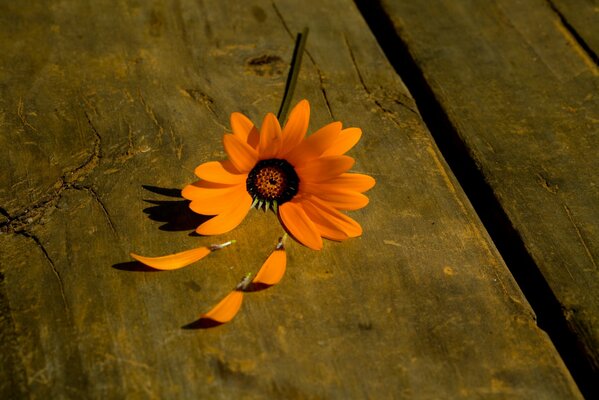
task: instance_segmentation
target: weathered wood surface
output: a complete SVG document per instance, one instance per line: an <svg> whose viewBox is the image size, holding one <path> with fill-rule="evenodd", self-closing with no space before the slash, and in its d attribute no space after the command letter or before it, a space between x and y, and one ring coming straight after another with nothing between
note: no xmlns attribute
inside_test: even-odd
<svg viewBox="0 0 599 400"><path fill-rule="evenodd" d="M523 241L525 246L560 303L564 316L595 370L599 373L599 124L599 70L592 57L580 45L564 22L545 1L498 0L493 2L434 0L426 8L415 2L383 2L383 8L426 78L438 100ZM588 15L589 7L571 10L582 18L597 18ZM586 31L598 31L596 25ZM577 20L573 25L585 25Z"/></svg>
<svg viewBox="0 0 599 400"><path fill-rule="evenodd" d="M581 41L582 49L576 46L573 47L578 51L582 50L582 56L588 55L596 63L598 62L599 50L599 3L595 0L578 0L574 1L562 0L550 0L550 4L561 17L561 25L556 22L556 27L561 30L564 26L574 35L576 39Z"/></svg>
<svg viewBox="0 0 599 400"><path fill-rule="evenodd" d="M400 79L395 75L353 4L347 1L282 2L189 1L127 1L1 2L0 16L1 164L0 202L4 216L0 247L1 368L0 391L2 398L466 398L580 398L580 394L549 339L537 326L532 312L436 148ZM223 157L221 139L231 111L243 111L256 120L279 105L295 32L308 25L311 32L296 98L307 97L312 105L312 129L336 119L364 128L364 139L352 153L358 159L356 170L372 174L378 181L367 208L351 214L364 225L364 237L342 243L329 243L318 253L290 243L287 275L277 287L247 295L242 311L231 324L208 330L180 329L226 294L246 272L257 270L281 232L273 215L253 212L237 230L220 238L189 237L194 221L179 198L165 196L169 191L141 187L179 188L194 179L192 169L201 162ZM126 271L129 251L158 255L234 238L239 242L189 268L167 273ZM152 220L142 211L151 205L143 199L153 199Z"/></svg>

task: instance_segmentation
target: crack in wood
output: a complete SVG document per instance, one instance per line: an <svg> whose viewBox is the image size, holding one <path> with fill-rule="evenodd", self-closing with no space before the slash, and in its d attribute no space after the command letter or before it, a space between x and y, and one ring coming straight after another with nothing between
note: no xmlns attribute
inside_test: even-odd
<svg viewBox="0 0 599 400"><path fill-rule="evenodd" d="M558 17L564 31L569 33L570 37L565 37L575 48L582 55L584 60L588 65L587 59L591 60L595 71L597 66L599 66L599 57L592 48L591 48L577 31L572 24L570 24L566 18L552 0L546 0L551 9Z"/></svg>
<svg viewBox="0 0 599 400"><path fill-rule="evenodd" d="M3 209L1 213L8 219L0 225L0 232L9 233L18 233L26 230L45 216L48 211L55 207L64 191L75 186L74 182L84 180L97 166L102 155L101 150L101 136L93 124L87 112L83 111L94 136L94 143L92 151L88 158L80 165L62 175L53 186L51 190L37 202L27 207L22 211L13 216Z"/></svg>
<svg viewBox="0 0 599 400"><path fill-rule="evenodd" d="M74 185L73 188L74 189L87 192L93 200L97 202L111 230L116 236L117 232L114 224L106 207L101 199L97 193L93 188L85 186Z"/></svg>
<svg viewBox="0 0 599 400"><path fill-rule="evenodd" d="M344 33L344 39L353 67L356 72L359 81L365 92L368 99L374 102L374 104L397 126L401 126L396 119L396 114L392 111L383 106L374 94L368 87L359 68L354 54L348 39ZM404 107L415 114L419 115L419 113L413 108L396 99L395 102L400 105Z"/></svg>
<svg viewBox="0 0 599 400"><path fill-rule="evenodd" d="M569 207L565 204L563 204L563 207L566 212L569 220L575 229L580 242L582 245L595 270L598 270L598 267L593 255L586 241L583 236L581 231L578 225L575 221L573 217L572 213ZM570 275L574 281L571 273ZM567 269L567 264L565 264L565 265Z"/></svg>
<svg viewBox="0 0 599 400"><path fill-rule="evenodd" d="M46 260L51 267L52 271L56 278L60 291L63 305L66 312L66 315L70 322L70 308L67 301L65 292L64 287L64 283L60 274L54 262L45 248L38 237L32 233L23 231L19 233L32 240L40 250L43 254Z"/></svg>

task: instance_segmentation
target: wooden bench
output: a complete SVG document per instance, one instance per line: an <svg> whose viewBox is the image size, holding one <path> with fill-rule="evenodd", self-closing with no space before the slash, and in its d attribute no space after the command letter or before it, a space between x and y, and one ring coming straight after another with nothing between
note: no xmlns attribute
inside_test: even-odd
<svg viewBox="0 0 599 400"><path fill-rule="evenodd" d="M0 149L0 228L0 398L546 398L581 398L595 389L587 384L592 368L564 358L554 338L538 327L531 302L555 301L590 366L597 355L597 297L596 260L598 250L596 61L577 42L556 12L563 2L520 4L506 0L487 5L436 0L423 9L420 2L355 3L345 0L298 2L157 1L150 3L83 2L69 0L56 5L4 3L0 8ZM181 329L218 301L247 273L257 271L282 231L274 214L252 211L237 229L218 238L189 235L198 222L177 191L194 180L193 169L202 162L225 158L221 143L231 112L241 111L256 121L279 108L296 33L307 26L311 29L295 98L311 101L311 131L334 120L363 129L362 141L350 153L358 160L353 170L372 175L377 181L367 208L349 213L365 228L362 237L339 243L326 241L323 251L312 251L292 241L288 243L289 264L283 281L270 289L247 294L240 314L231 323L205 330ZM471 188L486 188L519 238L528 268L546 281L547 292L521 291L516 254L506 252L509 270L497 248L507 242L501 230L491 238L481 221L494 222L491 213L470 205L478 200ZM173 272L136 271L129 262L129 252L160 255L232 239L238 242L192 266ZM394 42L412 64L405 78L419 101L417 106L392 55ZM453 163L458 147L475 162L454 174L444 159ZM570 9L561 16L575 25L577 11ZM435 127L431 112L447 117ZM444 143L442 126L454 145Z"/></svg>

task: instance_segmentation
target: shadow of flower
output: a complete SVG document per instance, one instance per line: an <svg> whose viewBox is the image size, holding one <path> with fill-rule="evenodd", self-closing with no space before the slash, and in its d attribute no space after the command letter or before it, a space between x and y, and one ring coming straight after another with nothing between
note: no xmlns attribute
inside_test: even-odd
<svg viewBox="0 0 599 400"><path fill-rule="evenodd" d="M163 188L147 185L142 185L143 188L153 193L169 197L181 199L179 200L163 200L145 199L144 201L153 205L142 210L151 220L165 223L158 228L164 231L192 231L211 217L194 213L189 207L189 201L181 198L180 189L170 188Z"/></svg>

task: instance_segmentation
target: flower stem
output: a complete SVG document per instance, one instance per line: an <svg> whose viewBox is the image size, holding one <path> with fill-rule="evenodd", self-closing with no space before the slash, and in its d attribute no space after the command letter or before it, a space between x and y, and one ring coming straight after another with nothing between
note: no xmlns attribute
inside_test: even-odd
<svg viewBox="0 0 599 400"><path fill-rule="evenodd" d="M291 63L291 67L288 76L282 102L277 117L282 124L286 118L291 102L295 88L301 65L302 58L308 34L309 30L306 26L302 33L298 33L296 37L296 41Z"/></svg>

